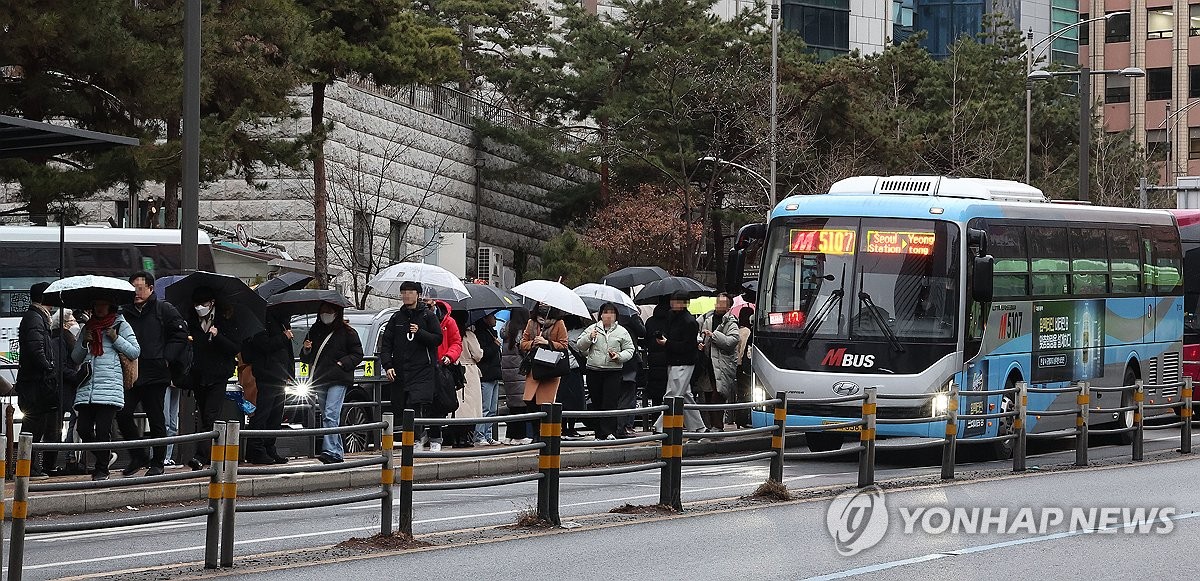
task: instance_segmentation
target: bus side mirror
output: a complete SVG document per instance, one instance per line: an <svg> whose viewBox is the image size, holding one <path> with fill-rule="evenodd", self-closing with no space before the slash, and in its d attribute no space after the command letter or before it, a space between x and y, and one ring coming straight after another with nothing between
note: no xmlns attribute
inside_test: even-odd
<svg viewBox="0 0 1200 581"><path fill-rule="evenodd" d="M974 247L978 248L978 257L985 257L988 253L988 246L987 235L984 230L973 228L968 228L967 237L968 243L968 247Z"/></svg>
<svg viewBox="0 0 1200 581"><path fill-rule="evenodd" d="M993 256L974 257L973 268L972 297L974 301L982 303L988 303L992 301L994 292L993 285Z"/></svg>
<svg viewBox="0 0 1200 581"><path fill-rule="evenodd" d="M729 251L727 261L725 279L726 292L736 296L746 291L742 287L744 276L744 266L746 250L736 248Z"/></svg>

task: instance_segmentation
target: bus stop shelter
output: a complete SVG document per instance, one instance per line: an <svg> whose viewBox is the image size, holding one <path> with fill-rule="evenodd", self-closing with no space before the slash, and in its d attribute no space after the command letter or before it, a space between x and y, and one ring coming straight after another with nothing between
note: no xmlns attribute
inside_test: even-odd
<svg viewBox="0 0 1200 581"><path fill-rule="evenodd" d="M4 115L0 115L0 158L33 158L69 152L102 150L120 146L129 146L138 145L139 141L135 138L68 127Z"/></svg>

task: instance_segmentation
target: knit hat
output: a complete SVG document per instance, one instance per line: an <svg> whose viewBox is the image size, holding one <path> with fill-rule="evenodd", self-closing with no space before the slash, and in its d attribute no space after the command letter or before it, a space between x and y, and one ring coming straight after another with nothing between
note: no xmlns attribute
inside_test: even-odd
<svg viewBox="0 0 1200 581"><path fill-rule="evenodd" d="M34 284L30 288L30 298L33 303L41 303L45 291L51 284L47 282L39 282Z"/></svg>

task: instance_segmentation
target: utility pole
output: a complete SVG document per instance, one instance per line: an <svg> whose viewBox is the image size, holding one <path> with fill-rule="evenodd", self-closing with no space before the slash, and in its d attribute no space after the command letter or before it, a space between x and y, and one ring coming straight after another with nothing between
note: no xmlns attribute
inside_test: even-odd
<svg viewBox="0 0 1200 581"><path fill-rule="evenodd" d="M201 0L186 0L185 9L184 52L183 156L182 185L182 217L180 221L181 265L183 271L195 271L198 267L198 227L200 119Z"/></svg>

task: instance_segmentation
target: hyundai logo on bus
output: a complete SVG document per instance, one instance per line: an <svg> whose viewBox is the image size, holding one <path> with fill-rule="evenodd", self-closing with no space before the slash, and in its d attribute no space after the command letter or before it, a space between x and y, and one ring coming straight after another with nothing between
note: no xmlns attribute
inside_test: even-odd
<svg viewBox="0 0 1200 581"><path fill-rule="evenodd" d="M1193 517L1194 513L1179 513L1175 507L976 507L938 505L927 507L897 507L900 525L893 532L905 534L923 533L929 535L953 534L958 535L1043 535L1050 534L1073 535L1088 533L1169 534L1174 530L1174 520ZM886 536L891 518L884 492L875 485L866 488L846 491L834 498L827 509L826 526L840 555L851 556L877 545Z"/></svg>
<svg viewBox="0 0 1200 581"><path fill-rule="evenodd" d="M850 396L859 393L860 389L859 385L850 381L840 381L833 384L832 389L835 394L839 396Z"/></svg>

